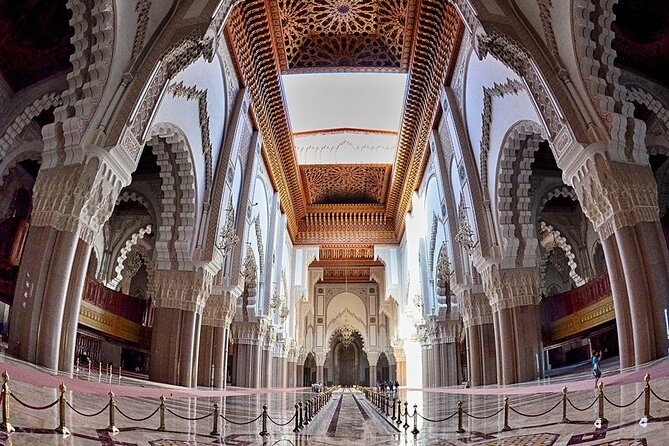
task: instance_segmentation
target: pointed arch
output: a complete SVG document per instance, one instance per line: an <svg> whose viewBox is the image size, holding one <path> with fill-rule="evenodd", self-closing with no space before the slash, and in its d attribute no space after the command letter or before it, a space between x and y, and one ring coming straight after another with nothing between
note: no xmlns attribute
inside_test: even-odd
<svg viewBox="0 0 669 446"><path fill-rule="evenodd" d="M190 145L184 132L178 127L170 123L158 123L151 128L149 140L147 144L151 146L156 156L160 172L162 195L160 217L156 243L156 260L166 268L181 267L191 260L191 248L195 234L195 222L197 206L197 193L194 164Z"/></svg>
<svg viewBox="0 0 669 446"><path fill-rule="evenodd" d="M544 140L542 126L534 121L524 120L516 123L508 130L505 136L501 151L497 176L497 208L499 229L502 241L502 257L515 261L515 266L534 266L538 243L532 218L530 188L531 165L534 160L534 154L539 148L539 144Z"/></svg>

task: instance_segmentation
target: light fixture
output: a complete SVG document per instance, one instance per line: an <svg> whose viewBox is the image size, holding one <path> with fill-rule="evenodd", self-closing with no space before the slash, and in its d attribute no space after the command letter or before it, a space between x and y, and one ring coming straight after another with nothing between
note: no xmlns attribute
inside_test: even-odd
<svg viewBox="0 0 669 446"><path fill-rule="evenodd" d="M234 225L235 218L234 209L232 205L232 197L230 197L228 208L224 210L227 212L225 225L221 228L216 241L216 247L221 250L224 257L226 257L234 248L239 242L239 237L236 233Z"/></svg>

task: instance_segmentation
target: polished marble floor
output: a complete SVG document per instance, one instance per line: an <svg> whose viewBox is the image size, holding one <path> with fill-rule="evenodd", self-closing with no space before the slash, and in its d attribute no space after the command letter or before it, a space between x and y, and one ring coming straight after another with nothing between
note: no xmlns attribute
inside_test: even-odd
<svg viewBox="0 0 669 446"><path fill-rule="evenodd" d="M596 426L594 422L597 417L596 391L592 389L569 392L568 424L562 424L561 394L545 383L490 389L483 393L478 389L400 389L396 397L410 403L410 414L416 404L418 435L412 435L413 421L410 415L408 429L400 428L367 400L362 393L351 389L341 389L299 434L293 433L294 403L314 396L308 389L273 390L235 390L187 395L189 390L156 385L157 391L166 395L165 432L158 431L159 418L157 413L145 421L133 421L151 415L160 403L157 396L136 395L142 388L101 383L94 393L68 389L65 395L72 407L87 416L105 408L109 398L104 394L107 386L119 394L114 401L120 410L114 414L119 433L110 433L106 429L109 424L108 409L93 417L83 416L67 408L65 421L72 434L65 436L53 432L59 423L58 404L42 411L22 407L15 397L32 406L45 406L57 401L59 394L46 374L42 380L13 361L10 387L14 396L10 398L10 421L17 431L9 434L0 431L0 445L110 445L136 446L229 444L234 445L266 444L271 445L395 445L594 445L669 445L669 402L663 402L651 395L651 415L655 418L649 423L638 423L644 414L644 383L637 377L648 372L654 376L650 383L657 396L669 401L669 376L665 376L669 360L663 360L644 370L609 375L606 379L604 412L608 421ZM260 437L261 419L245 425L233 424L252 420L260 414L263 405L267 405L270 416L278 425L268 420L268 437ZM217 402L229 422L220 421L220 436L212 436L212 406ZM558 385L568 384L572 388L592 387L592 381L566 377ZM506 394L509 399L509 431L503 432L504 421L502 408ZM457 404L463 402L463 433L456 433L458 425ZM68 381L69 388L77 388L77 381ZM0 367L10 366L4 359L0 357ZM427 421L451 417L448 421L436 422ZM618 408L633 401L639 397L630 407ZM204 419L188 421L177 417Z"/></svg>

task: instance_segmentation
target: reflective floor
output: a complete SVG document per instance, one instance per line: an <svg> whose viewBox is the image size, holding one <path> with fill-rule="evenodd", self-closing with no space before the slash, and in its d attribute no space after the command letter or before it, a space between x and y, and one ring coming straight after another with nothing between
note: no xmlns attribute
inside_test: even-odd
<svg viewBox="0 0 669 446"><path fill-rule="evenodd" d="M79 389L80 382L59 377L69 388L65 396L71 407L65 407L65 425L72 433L64 436L53 431L59 424L59 404L39 410L35 406L47 406L57 401L60 394L52 385L51 376L31 368L0 358L0 369L11 369L10 422L17 431L10 434L0 432L0 445L202 445L223 444L318 445L353 444L376 445L664 445L669 444L669 400L669 391L669 360L659 361L646 369L605 376L604 422L594 425L598 415L597 393L592 381L581 376L566 377L557 384L537 384L485 389L488 394L480 394L481 389L401 389L395 397L409 402L408 430L403 415L400 427L392 418L392 406L386 418L361 392L351 389L342 389L334 393L332 400L297 434L293 433L295 402L314 397L308 389L276 390L248 390L234 389L224 392L194 391L198 396L180 396L194 392L169 386L136 387L94 383L99 387ZM654 417L650 423L639 423L644 414L644 382L638 377L651 372L650 414ZM119 433L109 433L109 398L104 394L111 388L117 394L115 420ZM571 389L567 406L568 424L562 423L562 394L554 387L568 384ZM216 402L227 421L221 419L218 436L209 434L214 430L212 408ZM158 431L159 423L159 394L165 394L165 431ZM262 405L267 405L267 437L261 437L262 417L254 421L262 412ZM504 398L509 397L508 425L512 429L504 432ZM458 433L458 404L462 401L462 433ZM414 403L418 414L416 421L417 435L412 434ZM182 418L198 418L191 422Z"/></svg>

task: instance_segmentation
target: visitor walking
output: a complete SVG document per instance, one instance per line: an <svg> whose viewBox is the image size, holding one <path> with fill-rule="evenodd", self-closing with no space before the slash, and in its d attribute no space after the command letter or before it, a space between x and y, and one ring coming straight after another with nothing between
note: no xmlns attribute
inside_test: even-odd
<svg viewBox="0 0 669 446"><path fill-rule="evenodd" d="M601 351L594 350L592 353L591 363L592 365L592 373L595 378L595 388L597 388L601 377L601 370L600 366L601 356L602 356Z"/></svg>

